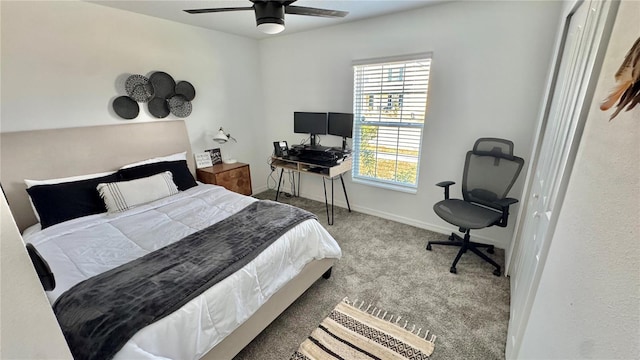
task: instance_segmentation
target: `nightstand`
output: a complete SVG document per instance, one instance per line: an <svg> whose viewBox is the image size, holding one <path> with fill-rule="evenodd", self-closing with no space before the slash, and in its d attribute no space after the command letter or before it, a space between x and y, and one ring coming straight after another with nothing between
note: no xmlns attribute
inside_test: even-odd
<svg viewBox="0 0 640 360"><path fill-rule="evenodd" d="M226 164L217 164L212 167L197 169L196 173L198 181L209 184L219 185L224 187L229 190L248 196L252 195L251 181L249 164L241 163Z"/></svg>

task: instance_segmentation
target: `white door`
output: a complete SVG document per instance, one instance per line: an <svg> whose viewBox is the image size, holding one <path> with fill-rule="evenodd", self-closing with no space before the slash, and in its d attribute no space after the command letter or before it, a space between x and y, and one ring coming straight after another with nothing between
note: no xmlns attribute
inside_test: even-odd
<svg viewBox="0 0 640 360"><path fill-rule="evenodd" d="M610 3L601 1L586 1L578 4L569 15L564 30L564 48L559 56L560 66L558 70L555 85L546 116L546 124L538 152L537 161L532 169L531 183L525 208L522 215L522 228L517 246L514 250L514 262L510 272L511 276L511 298L510 319L507 339L506 354L507 359L516 358L531 308L555 224L581 132L584 123L580 124L585 112L582 111L588 89L595 82L590 80L604 30Z"/></svg>

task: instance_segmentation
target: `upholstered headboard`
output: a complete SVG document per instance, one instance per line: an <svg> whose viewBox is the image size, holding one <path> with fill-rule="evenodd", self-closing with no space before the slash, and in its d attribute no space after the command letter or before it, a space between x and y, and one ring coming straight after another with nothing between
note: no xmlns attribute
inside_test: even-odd
<svg viewBox="0 0 640 360"><path fill-rule="evenodd" d="M0 183L6 195L9 205L20 231L35 223L36 219L29 202L24 179L40 180L80 175L116 170L122 165L154 157L186 151L188 164L191 171L195 174L195 167L190 144L184 121L177 120L72 128L0 133Z"/></svg>

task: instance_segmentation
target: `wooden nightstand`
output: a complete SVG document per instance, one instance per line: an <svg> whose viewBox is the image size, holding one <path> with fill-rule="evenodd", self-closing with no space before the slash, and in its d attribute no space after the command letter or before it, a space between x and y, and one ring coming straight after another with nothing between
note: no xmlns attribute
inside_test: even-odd
<svg viewBox="0 0 640 360"><path fill-rule="evenodd" d="M252 195L251 181L249 165L244 163L235 163L233 164L217 164L212 167L201 168L196 171L198 181L209 184L219 185L224 187L229 190L248 196Z"/></svg>

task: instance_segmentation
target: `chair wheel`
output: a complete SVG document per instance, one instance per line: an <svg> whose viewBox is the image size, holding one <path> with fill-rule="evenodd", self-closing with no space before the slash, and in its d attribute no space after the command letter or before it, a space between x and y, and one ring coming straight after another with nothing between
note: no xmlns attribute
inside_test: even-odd
<svg viewBox="0 0 640 360"><path fill-rule="evenodd" d="M500 275L501 277L501 270L499 269L495 269L493 272L494 275L499 277Z"/></svg>
<svg viewBox="0 0 640 360"><path fill-rule="evenodd" d="M432 247L430 243L428 243L426 247L426 250L431 251L432 249Z"/></svg>
<svg viewBox="0 0 640 360"><path fill-rule="evenodd" d="M450 269L450 273L456 274L457 272L457 271L455 267L451 267Z"/></svg>
<svg viewBox="0 0 640 360"><path fill-rule="evenodd" d="M448 238L450 241L454 241L455 239L453 235L453 234L448 237Z"/></svg>
<svg viewBox="0 0 640 360"><path fill-rule="evenodd" d="M491 254L495 254L493 253L495 252L493 247L489 247L488 249L487 247L487 253Z"/></svg>

